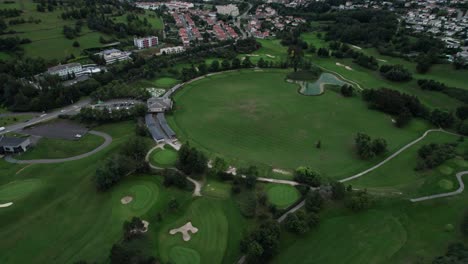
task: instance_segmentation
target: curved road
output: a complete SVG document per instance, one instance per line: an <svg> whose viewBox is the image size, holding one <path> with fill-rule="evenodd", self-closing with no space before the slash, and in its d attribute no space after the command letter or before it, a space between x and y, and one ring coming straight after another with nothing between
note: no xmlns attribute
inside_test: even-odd
<svg viewBox="0 0 468 264"><path fill-rule="evenodd" d="M430 129L425 132L422 136L409 143L379 163L372 167L364 171L344 179L343 179L338 182L346 182L360 177L380 167L410 147L424 139L429 133L434 132L441 132L450 134L454 135L458 135L457 134L443 130L444 129Z"/></svg>
<svg viewBox="0 0 468 264"><path fill-rule="evenodd" d="M463 192L464 188L464 183L462 179L462 176L468 174L468 171L461 171L463 172L458 172L456 175L456 177L460 185L458 189L452 192L438 194L432 195L416 198L410 199L411 202L419 202L433 199L447 197L457 195Z"/></svg>
<svg viewBox="0 0 468 264"><path fill-rule="evenodd" d="M95 135L103 137L105 139L104 143L95 149L89 152L75 156L67 158L53 159L45 159L23 160L19 160L15 159L11 156L6 156L5 159L7 162L21 164L44 164L59 163L78 160L81 159L88 157L100 151L108 146L112 143L112 137L109 135L105 133L96 131L89 131L89 133Z"/></svg>

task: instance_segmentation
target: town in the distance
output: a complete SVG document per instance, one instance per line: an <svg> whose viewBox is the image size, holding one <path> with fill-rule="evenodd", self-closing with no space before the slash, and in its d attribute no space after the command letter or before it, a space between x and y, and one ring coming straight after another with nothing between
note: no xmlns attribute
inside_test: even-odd
<svg viewBox="0 0 468 264"><path fill-rule="evenodd" d="M158 0L0 0L0 238L0 263L143 264L254 264L258 263L291 264L329 263L334 264L468 264L468 192L465 188L468 171L468 1L464 0Z"/></svg>

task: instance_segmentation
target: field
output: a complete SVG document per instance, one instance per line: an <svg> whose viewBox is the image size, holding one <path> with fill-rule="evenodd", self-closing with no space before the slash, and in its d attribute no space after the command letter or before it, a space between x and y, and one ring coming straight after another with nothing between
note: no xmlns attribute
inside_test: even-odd
<svg viewBox="0 0 468 264"><path fill-rule="evenodd" d="M269 202L274 205L281 209L286 208L291 205L299 199L300 195L299 191L294 187L289 185L279 184L268 184L266 188L267 190L266 192Z"/></svg>
<svg viewBox="0 0 468 264"><path fill-rule="evenodd" d="M61 59L72 54L79 56L82 50L89 48L103 46L99 41L100 36L108 37L101 33L91 31L87 26L84 26L80 36L71 40L66 38L63 34L63 26L68 25L73 26L75 22L68 20L62 20L60 16L63 10L57 9L51 12L37 12L36 5L32 0L17 0L18 4L17 8L23 10L22 18L27 19L30 17L41 20L41 23L28 23L10 26L9 28L21 33L6 36L16 36L31 39L32 43L22 45L25 51L26 55L34 57L41 56L47 59ZM78 48L72 46L75 40L81 44Z"/></svg>
<svg viewBox="0 0 468 264"><path fill-rule="evenodd" d="M27 160L32 159L46 159L63 158L70 157L82 154L90 151L96 148L101 145L105 141L102 137L95 135L91 134L87 134L78 140L51 139L49 138L41 138L36 146L34 146L26 152L14 157L17 159Z"/></svg>
<svg viewBox="0 0 468 264"><path fill-rule="evenodd" d="M165 168L169 167L173 167L176 163L177 159L177 151L176 151L171 148L166 148L164 149L157 149L152 152L150 161L153 165Z"/></svg>
<svg viewBox="0 0 468 264"><path fill-rule="evenodd" d="M323 95L316 97L301 96L297 91L298 87L284 81L286 71L266 71L262 72L244 71L214 76L190 84L175 95L176 107L175 113L167 119L182 141L189 140L192 144L205 150L210 154L224 156L232 163L241 165L250 164L258 164L275 168L292 169L302 165L312 166L326 176L337 179L366 168L379 160L363 161L357 158L353 149L355 133L363 132L375 137L382 137L388 140L389 151L394 151L422 134L429 126L421 120L415 120L405 129L396 129L391 121L391 117L376 111L370 111L359 97L344 98L338 93L328 90ZM322 143L322 148L318 149L314 146L319 139Z"/></svg>

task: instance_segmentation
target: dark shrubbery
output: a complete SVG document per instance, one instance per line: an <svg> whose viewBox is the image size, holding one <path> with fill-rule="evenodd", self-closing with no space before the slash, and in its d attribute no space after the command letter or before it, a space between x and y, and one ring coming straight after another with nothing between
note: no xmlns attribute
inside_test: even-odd
<svg viewBox="0 0 468 264"><path fill-rule="evenodd" d="M412 74L405 68L401 65L383 65L379 68L381 73L386 79L397 82L401 82L410 81L412 78Z"/></svg>
<svg viewBox="0 0 468 264"><path fill-rule="evenodd" d="M418 155L420 159L416 168L417 170L430 169L434 168L438 166L447 160L455 157L456 153L455 152L455 145L446 143L444 144L438 144L433 143L426 145L422 146L418 151Z"/></svg>
<svg viewBox="0 0 468 264"><path fill-rule="evenodd" d="M362 133L358 133L355 139L356 147L359 156L363 159L369 159L382 154L387 151L387 143L385 139L379 138L372 140L371 141L371 137L367 135Z"/></svg>

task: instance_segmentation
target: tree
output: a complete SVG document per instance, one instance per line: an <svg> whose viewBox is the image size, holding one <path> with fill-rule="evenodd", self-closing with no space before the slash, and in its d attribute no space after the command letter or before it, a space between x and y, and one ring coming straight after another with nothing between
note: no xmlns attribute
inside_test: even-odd
<svg viewBox="0 0 468 264"><path fill-rule="evenodd" d="M321 183L321 177L319 173L315 171L308 167L299 167L295 170L294 175L294 180L298 182L306 184L313 187L319 187Z"/></svg>
<svg viewBox="0 0 468 264"><path fill-rule="evenodd" d="M174 198L170 200L168 204L168 208L173 211L177 210L179 208L179 204L177 200L177 199Z"/></svg>
<svg viewBox="0 0 468 264"><path fill-rule="evenodd" d="M226 59L224 59L221 64L221 66L222 70L226 70L230 69L231 65L231 63Z"/></svg>
<svg viewBox="0 0 468 264"><path fill-rule="evenodd" d="M130 220L132 221L125 221L123 225L124 235L124 239L128 241L134 238L138 235L142 233L144 230L144 225L143 221L139 218L138 217L134 217Z"/></svg>
<svg viewBox="0 0 468 264"><path fill-rule="evenodd" d="M246 56L242 62L242 67L245 68L251 68L253 65L251 61L250 62L250 57Z"/></svg>
<svg viewBox="0 0 468 264"><path fill-rule="evenodd" d="M395 120L395 125L400 128L405 126L411 121L412 115L410 111L405 108L405 110L399 113Z"/></svg>
<svg viewBox="0 0 468 264"><path fill-rule="evenodd" d="M372 151L376 154L374 155L379 155L387 151L387 144L386 140L381 138L377 138L372 141L372 147L371 145Z"/></svg>
<svg viewBox="0 0 468 264"><path fill-rule="evenodd" d="M361 190L353 192L349 195L347 200L345 204L347 205L347 207L354 211L361 211L369 208L371 205L373 201L371 196L370 195L367 191L368 190Z"/></svg>
<svg viewBox="0 0 468 264"><path fill-rule="evenodd" d="M75 48L80 47L80 43L78 41L74 41L73 43L73 47L77 47Z"/></svg>
<svg viewBox="0 0 468 264"><path fill-rule="evenodd" d="M335 200L341 200L345 198L346 194L346 189L344 184L338 181L334 181L330 184L332 188L332 198Z"/></svg>
<svg viewBox="0 0 468 264"><path fill-rule="evenodd" d="M371 140L370 136L366 134L362 133L358 133L355 139L358 155L363 159L369 159L375 156L375 154L372 149Z"/></svg>
<svg viewBox="0 0 468 264"><path fill-rule="evenodd" d="M297 72L298 67L301 63L304 55L301 47L296 45L295 45L288 47L288 56L289 64L294 68L294 72Z"/></svg>
<svg viewBox="0 0 468 264"><path fill-rule="evenodd" d="M214 60L214 62L213 60L210 66L210 72L215 72L219 71L219 62L218 60Z"/></svg>
<svg viewBox="0 0 468 264"><path fill-rule="evenodd" d="M234 58L232 61L232 68L235 69L239 69L241 65L241 63L239 59L238 58Z"/></svg>
<svg viewBox="0 0 468 264"><path fill-rule="evenodd" d="M463 105L465 106L461 106L456 109L456 115L459 119L464 120L468 118L468 105Z"/></svg>
<svg viewBox="0 0 468 264"><path fill-rule="evenodd" d="M316 144L316 148L320 149L321 147L321 140L318 140Z"/></svg>
<svg viewBox="0 0 468 264"><path fill-rule="evenodd" d="M302 218L303 219L300 218L298 213L294 212L295 213L288 213L284 221L284 227L289 231L298 234L302 234L306 233L309 229L309 227L306 222L305 220L305 216L301 214Z"/></svg>
<svg viewBox="0 0 468 264"><path fill-rule="evenodd" d="M312 191L308 193L305 200L305 207L307 211L313 212L317 212L322 208L324 201L323 197L322 197L318 191Z"/></svg>
<svg viewBox="0 0 468 264"><path fill-rule="evenodd" d="M340 91L343 96L348 97L352 97L354 92L354 88L351 85L345 84L341 87Z"/></svg>
<svg viewBox="0 0 468 264"><path fill-rule="evenodd" d="M255 259L261 257L264 251L262 246L256 241L251 241L248 246L247 252L246 253L248 258L253 258Z"/></svg>
<svg viewBox="0 0 468 264"><path fill-rule="evenodd" d="M432 111L430 115L430 121L435 125L444 128L451 128L455 121L453 116L451 113L447 112L437 109L436 109Z"/></svg>

